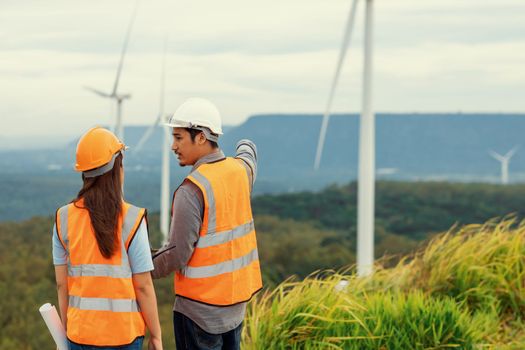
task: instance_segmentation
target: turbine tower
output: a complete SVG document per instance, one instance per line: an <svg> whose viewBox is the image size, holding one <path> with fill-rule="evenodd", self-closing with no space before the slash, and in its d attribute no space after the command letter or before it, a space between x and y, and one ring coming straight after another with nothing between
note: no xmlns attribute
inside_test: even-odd
<svg viewBox="0 0 525 350"><path fill-rule="evenodd" d="M358 180L358 207L357 270L359 276L365 276L373 273L374 251L375 172L375 118L372 105L372 90L373 26L373 0L362 0L366 2L365 17L365 28L363 82L362 111L360 118ZM351 35L358 0L354 0L349 15L337 66L332 83L327 104L322 123L314 166L315 171L319 169L329 119L332 100L339 77L342 65Z"/></svg>
<svg viewBox="0 0 525 350"><path fill-rule="evenodd" d="M169 231L169 216L170 190L169 186L170 174L170 151L171 147L170 142L170 128L164 125L166 121L165 106L165 72L167 44L167 36L164 42L164 50L162 58L161 80L160 87L159 110L157 117L153 124L147 129L135 148L134 153L138 153L142 148L144 144L149 138L155 129L161 124L163 133L162 148L162 155L160 201L160 230L166 243Z"/></svg>
<svg viewBox="0 0 525 350"><path fill-rule="evenodd" d="M498 160L501 164L501 184L505 185L509 183L509 166L510 160L518 149L518 146L516 146L504 155L501 155L492 150L489 151L489 153L494 159Z"/></svg>
<svg viewBox="0 0 525 350"><path fill-rule="evenodd" d="M122 102L126 99L132 98L130 94L124 94L118 92L118 88L125 55L129 41L131 31L135 20L138 7L139 1L137 0L126 32L123 47L122 49L116 76L112 90L109 94L100 90L85 86L84 88L100 96L105 98L114 99L116 103L117 107L116 123L114 129L117 137L124 143L124 130L122 120Z"/></svg>
<svg viewBox="0 0 525 350"><path fill-rule="evenodd" d="M373 272L374 254L374 223L375 201L375 118L372 105L372 85L373 23L373 0L366 0L364 69L363 76L363 101L361 118L360 123L359 146L358 203L358 236L357 240L358 246L357 259L358 275L363 276L369 275Z"/></svg>

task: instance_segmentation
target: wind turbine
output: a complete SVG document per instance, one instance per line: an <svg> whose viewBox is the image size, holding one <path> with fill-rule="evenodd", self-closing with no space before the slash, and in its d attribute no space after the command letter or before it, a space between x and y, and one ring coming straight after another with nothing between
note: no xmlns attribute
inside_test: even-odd
<svg viewBox="0 0 525 350"><path fill-rule="evenodd" d="M365 276L373 273L374 251L374 219L375 185L375 118L372 106L372 65L373 37L372 33L373 27L373 0L366 0L365 21L364 60L362 110L360 119L358 181L358 206L357 271L359 276ZM331 87L328 101L322 123L314 166L315 171L319 168L330 112L331 104L351 34L358 0L354 0L350 11L337 66Z"/></svg>
<svg viewBox="0 0 525 350"><path fill-rule="evenodd" d="M508 171L510 160L517 150L519 146L516 146L504 155L501 155L492 150L489 150L489 154L495 159L501 162L501 184L508 184L509 180L509 171Z"/></svg>
<svg viewBox="0 0 525 350"><path fill-rule="evenodd" d="M116 101L117 109L117 113L115 126L114 130L117 136L120 140L124 142L124 130L122 120L122 102L126 99L132 98L130 94L123 94L118 92L118 87L124 59L127 48L129 41L130 34L135 20L138 7L139 1L137 0L126 32L123 46L117 71L116 77L114 82L112 91L109 93L104 92L100 90L85 86L83 87L99 96L106 98L114 99Z"/></svg>
<svg viewBox="0 0 525 350"><path fill-rule="evenodd" d="M160 229L166 242L169 229L169 214L170 192L169 184L170 174L170 151L171 147L170 142L170 128L164 125L166 121L165 106L165 73L167 42L167 36L164 42L164 50L162 59L161 80L160 87L159 110L155 121L146 131L135 147L134 153L138 153L142 148L144 144L149 138L158 125L162 123L163 138L162 147L161 193L160 200Z"/></svg>

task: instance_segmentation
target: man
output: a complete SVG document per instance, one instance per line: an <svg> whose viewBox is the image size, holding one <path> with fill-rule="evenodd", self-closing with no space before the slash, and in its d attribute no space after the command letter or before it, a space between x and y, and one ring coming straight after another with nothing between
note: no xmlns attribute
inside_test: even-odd
<svg viewBox="0 0 525 350"><path fill-rule="evenodd" d="M192 98L184 102L170 119L167 125L172 127L173 141L172 149L177 156L181 166L192 166L192 170L173 195L171 228L167 243L153 258L155 269L151 275L155 278L162 278L175 271L174 329L177 349L240 349L240 336L247 302L262 286L256 239L250 201L250 195L257 172L257 156L255 144L248 140L241 140L237 145L235 158L226 157L217 145L218 137L222 134L221 117L216 107L209 101L199 98Z"/></svg>

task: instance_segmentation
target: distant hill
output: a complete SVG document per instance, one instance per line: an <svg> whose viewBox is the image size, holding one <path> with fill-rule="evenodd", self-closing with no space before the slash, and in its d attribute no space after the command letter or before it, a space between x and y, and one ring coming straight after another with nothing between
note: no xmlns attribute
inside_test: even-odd
<svg viewBox="0 0 525 350"><path fill-rule="evenodd" d="M525 114L378 114L376 118L376 167L380 174L388 175L390 179L402 179L407 180L430 179L476 181L497 181L499 174L500 164L488 154L489 149L504 154L515 146L522 144L525 131ZM250 138L257 144L260 154L260 179L274 180L292 176L302 178L333 178L346 181L356 179L359 120L358 115L335 115L330 119L320 172L313 173L313 165L321 121L321 115L289 115L272 114L252 116L239 126L225 128L225 133L219 143L228 155L233 153L235 144L239 139ZM70 169L74 155L75 140L59 150L55 147L30 151L20 150L0 153L0 172L35 169L44 170ZM137 170L154 171L159 168L162 134L159 126L145 144L141 152L136 155L133 148L144 133L147 127L131 126L125 129L126 142L130 147L127 158L128 164ZM510 165L511 181L525 181L525 149L521 149L512 159Z"/></svg>
<svg viewBox="0 0 525 350"><path fill-rule="evenodd" d="M504 154L516 146L523 145L512 158L509 170L511 183L525 183L525 146L523 142L525 131L525 114L413 114L378 114L376 120L376 167L379 180L475 182L498 183L500 175L500 163L488 155L489 149ZM259 171L256 185L254 189L255 194L294 192L304 190L319 190L333 183L347 183L356 179L357 165L359 120L358 115L336 115L331 117L320 171L314 172L313 166L322 115L288 114L253 115L241 125L226 127L219 145L231 156L237 141L243 138L249 138L257 144L259 155ZM12 208L10 201L16 200L18 204L31 199L34 205L39 205L34 196L42 197L42 207L49 207L49 196L56 198L57 206L61 202L60 198L71 198L79 188L80 176L72 171L76 141L73 139L59 147L54 143L43 142L41 148L29 150L0 150L0 200L6 208ZM134 148L148 127L132 126L125 128L126 142L130 147L125 156L126 176L126 194L140 199L154 210L158 209L162 133L159 126L139 153L134 152ZM188 172L189 168L180 168L172 156L172 189L176 187Z"/></svg>
<svg viewBox="0 0 525 350"><path fill-rule="evenodd" d="M378 114L376 118L376 168L381 176L390 179L414 180L499 181L500 164L488 154L489 149L502 154L523 143L525 128L525 114ZM321 115L288 115L272 114L252 116L242 124L227 130L219 143L227 154L233 154L236 141L248 137L258 145L260 165L259 179L271 181L294 178L291 183L315 181L324 185L333 181L346 182L356 178L357 165L359 119L357 115L335 115L330 119L320 172L313 172L313 166L321 122ZM158 164L160 153L155 151L160 149L161 136L160 128L144 147L139 159L130 160L131 163ZM525 148L517 152L510 162L511 181L525 181ZM126 131L130 146L142 135L143 128L131 128Z"/></svg>
<svg viewBox="0 0 525 350"><path fill-rule="evenodd" d="M489 149L504 154L513 147L522 143L525 130L525 115L477 114L378 114L376 120L376 169L387 168L397 169L393 178L413 179L435 177L458 179L470 177L476 181L499 175L499 164L487 154ZM229 132L225 137L224 148L231 152L235 140L244 137L252 138L260 148L261 175L291 169L305 173L311 172L315 155L321 122L321 115L259 115L250 118L243 124ZM330 119L321 167L324 173L348 171L355 178L357 166L359 120L357 115L336 115ZM523 176L525 171L525 150L517 152L511 163L511 172Z"/></svg>

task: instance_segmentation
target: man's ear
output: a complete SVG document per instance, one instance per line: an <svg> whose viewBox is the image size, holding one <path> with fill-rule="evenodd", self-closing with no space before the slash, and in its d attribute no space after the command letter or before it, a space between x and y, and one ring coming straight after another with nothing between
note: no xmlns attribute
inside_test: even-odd
<svg viewBox="0 0 525 350"><path fill-rule="evenodd" d="M198 137L198 142L200 145L205 144L207 140L205 135L204 132L200 132L197 137Z"/></svg>

